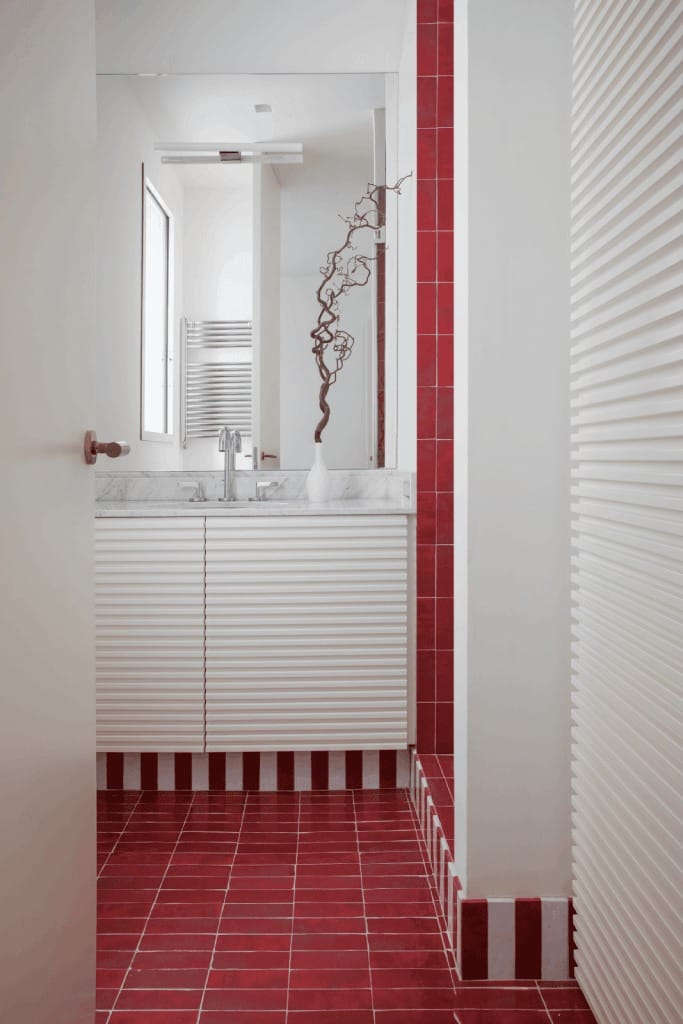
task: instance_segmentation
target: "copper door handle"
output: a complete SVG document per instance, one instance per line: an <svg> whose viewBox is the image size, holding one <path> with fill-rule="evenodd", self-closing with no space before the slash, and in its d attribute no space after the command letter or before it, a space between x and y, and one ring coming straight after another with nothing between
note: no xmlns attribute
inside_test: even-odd
<svg viewBox="0 0 683 1024"><path fill-rule="evenodd" d="M125 442L98 442L95 430L86 431L84 442L84 454L86 463L90 465L95 464L99 454L106 455L111 458L115 458L127 455L130 451L130 446Z"/></svg>

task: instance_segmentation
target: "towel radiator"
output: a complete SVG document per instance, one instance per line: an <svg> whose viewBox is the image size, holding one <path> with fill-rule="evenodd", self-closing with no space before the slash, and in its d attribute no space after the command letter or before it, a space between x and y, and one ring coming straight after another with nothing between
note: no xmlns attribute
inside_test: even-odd
<svg viewBox="0 0 683 1024"><path fill-rule="evenodd" d="M222 426L226 424L248 437L252 437L253 370L252 322L243 320L207 321L184 319L182 325L182 443L185 448L191 439L217 437Z"/></svg>

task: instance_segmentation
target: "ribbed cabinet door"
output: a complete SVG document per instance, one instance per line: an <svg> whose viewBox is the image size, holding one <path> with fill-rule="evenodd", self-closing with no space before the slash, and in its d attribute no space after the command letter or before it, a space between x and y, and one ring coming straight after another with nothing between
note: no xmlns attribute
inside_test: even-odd
<svg viewBox="0 0 683 1024"><path fill-rule="evenodd" d="M682 750L683 608L683 154L683 0L662 0L609 4L601 0L576 0L572 134L572 230L573 730L573 837L577 976L601 1024L679 1024L683 1018Z"/></svg>
<svg viewBox="0 0 683 1024"><path fill-rule="evenodd" d="M97 519L96 530L97 743L100 751L202 751L204 747L204 518L161 518Z"/></svg>
<svg viewBox="0 0 683 1024"><path fill-rule="evenodd" d="M407 746L407 521L405 516L260 517L206 520L206 669L207 750L282 750L396 748Z"/></svg>

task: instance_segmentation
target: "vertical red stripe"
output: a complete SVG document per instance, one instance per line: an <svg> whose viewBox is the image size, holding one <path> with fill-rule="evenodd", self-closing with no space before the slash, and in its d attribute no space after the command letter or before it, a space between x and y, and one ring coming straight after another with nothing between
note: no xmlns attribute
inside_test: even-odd
<svg viewBox="0 0 683 1024"><path fill-rule="evenodd" d="M392 789L396 788L397 778L397 752L394 750L381 750L379 753L379 771L380 789Z"/></svg>
<svg viewBox="0 0 683 1024"><path fill-rule="evenodd" d="M158 790L158 758L157 753L140 753L140 763L141 785L142 790Z"/></svg>
<svg viewBox="0 0 683 1024"><path fill-rule="evenodd" d="M453 26L454 0L417 0L417 45L418 91L417 126L417 249L418 385L417 390L419 438L417 476L418 497L417 528L418 543L435 548L436 564L442 566L447 556L440 551L441 544L452 545L452 506L453 486L452 443L453 217ZM436 695L437 664L440 657L453 653L450 583L443 573L434 573L431 555L428 575L422 570L418 603L417 652L417 745L422 753L452 753L452 692ZM438 531L435 510L440 507Z"/></svg>
<svg viewBox="0 0 683 1024"><path fill-rule="evenodd" d="M209 755L209 791L225 791L226 787L226 754L223 752L211 752Z"/></svg>
<svg viewBox="0 0 683 1024"><path fill-rule="evenodd" d="M175 790L192 790L192 754L183 752L174 754L175 780Z"/></svg>
<svg viewBox="0 0 683 1024"><path fill-rule="evenodd" d="M569 953L568 960L568 973L570 978L575 978L575 949L574 926L574 912L573 898L568 898L568 949Z"/></svg>
<svg viewBox="0 0 683 1024"><path fill-rule="evenodd" d="M329 756L327 751L311 751L311 781L313 790L327 790L329 787Z"/></svg>
<svg viewBox="0 0 683 1024"><path fill-rule="evenodd" d="M541 898L520 898L515 900L515 979L541 979Z"/></svg>
<svg viewBox="0 0 683 1024"><path fill-rule="evenodd" d="M293 791L294 787L294 753L290 751L288 752L278 752L277 757L277 784L278 790L287 791Z"/></svg>
<svg viewBox="0 0 683 1024"><path fill-rule="evenodd" d="M123 770L124 764L123 753L106 753L106 789L119 790L123 789Z"/></svg>
<svg viewBox="0 0 683 1024"><path fill-rule="evenodd" d="M242 756L243 762L243 790L259 790L260 780L260 753L256 751L244 752Z"/></svg>
<svg viewBox="0 0 683 1024"><path fill-rule="evenodd" d="M346 784L346 789L363 789L363 758L362 751L347 751L345 756Z"/></svg>
<svg viewBox="0 0 683 1024"><path fill-rule="evenodd" d="M461 903L461 944L460 957L462 976L463 980L486 979L488 975L488 901L484 899L463 899Z"/></svg>

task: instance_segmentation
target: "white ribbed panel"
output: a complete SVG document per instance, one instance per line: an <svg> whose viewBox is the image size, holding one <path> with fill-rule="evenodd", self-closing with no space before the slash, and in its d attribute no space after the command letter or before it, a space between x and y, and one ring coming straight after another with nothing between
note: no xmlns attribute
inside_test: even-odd
<svg viewBox="0 0 683 1024"><path fill-rule="evenodd" d="M407 739L407 517L394 515L207 519L206 528L206 654L207 750L323 750L406 747Z"/></svg>
<svg viewBox="0 0 683 1024"><path fill-rule="evenodd" d="M102 751L203 751L204 735L204 518L158 518L103 519L96 520L97 745Z"/></svg>
<svg viewBox="0 0 683 1024"><path fill-rule="evenodd" d="M572 140L572 240L573 716L573 801L577 974L601 1024L673 1024L680 1021L683 1004L683 935L681 692L683 667L683 173L681 165L683 6L681 0L576 0Z"/></svg>

